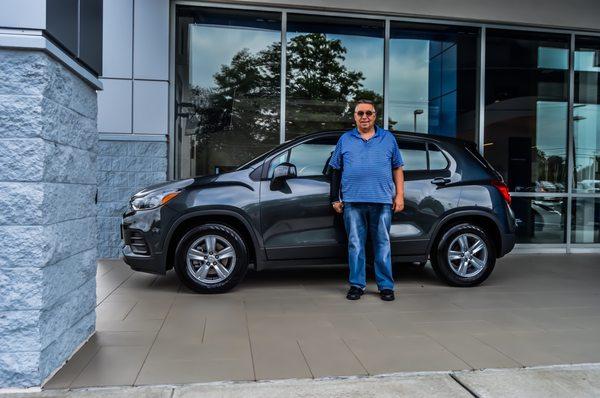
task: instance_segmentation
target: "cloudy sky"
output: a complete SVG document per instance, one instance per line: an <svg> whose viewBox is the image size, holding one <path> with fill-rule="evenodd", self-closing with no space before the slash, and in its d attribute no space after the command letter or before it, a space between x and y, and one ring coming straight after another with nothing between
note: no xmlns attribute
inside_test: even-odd
<svg viewBox="0 0 600 398"><path fill-rule="evenodd" d="M396 129L413 130L413 113L415 109L423 109L424 113L418 116L418 130L427 131L428 108L429 56L429 40L393 39L390 44L390 117L398 122ZM190 84L209 88L214 86L214 74L218 72L222 65L229 65L233 56L245 47L253 54L265 49L269 44L280 40L280 35L278 31L241 27L190 24ZM365 78L362 82L365 89L369 89L379 93L383 93L383 39L365 36L330 34L327 39L340 39L347 50L345 64L348 69L362 71ZM301 33L288 33L288 40L295 35Z"/></svg>

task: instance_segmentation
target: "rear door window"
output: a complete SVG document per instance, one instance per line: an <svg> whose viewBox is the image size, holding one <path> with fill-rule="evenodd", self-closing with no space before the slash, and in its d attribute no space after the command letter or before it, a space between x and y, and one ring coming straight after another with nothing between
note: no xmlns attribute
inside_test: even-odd
<svg viewBox="0 0 600 398"><path fill-rule="evenodd" d="M398 140L398 144L404 163L403 169L406 171L425 171L428 169L427 164L427 152L425 143L416 141L402 140Z"/></svg>
<svg viewBox="0 0 600 398"><path fill-rule="evenodd" d="M435 144L427 143L429 159L429 170L442 170L446 169L449 165L448 160L439 148Z"/></svg>

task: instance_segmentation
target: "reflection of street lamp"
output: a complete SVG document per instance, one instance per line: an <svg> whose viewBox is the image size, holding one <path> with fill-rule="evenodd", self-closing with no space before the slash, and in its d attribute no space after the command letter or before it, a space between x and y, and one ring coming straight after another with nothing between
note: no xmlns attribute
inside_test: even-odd
<svg viewBox="0 0 600 398"><path fill-rule="evenodd" d="M417 130L417 115L423 114L424 113L423 109L415 109L413 113L414 113L414 132L418 131Z"/></svg>

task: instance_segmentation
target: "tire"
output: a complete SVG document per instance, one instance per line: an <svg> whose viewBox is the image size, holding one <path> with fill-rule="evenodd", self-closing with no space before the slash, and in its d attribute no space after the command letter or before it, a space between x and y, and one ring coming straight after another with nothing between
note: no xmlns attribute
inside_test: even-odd
<svg viewBox="0 0 600 398"><path fill-rule="evenodd" d="M483 229L473 224L463 223L451 227L444 231L432 251L430 258L433 269L439 278L451 286L464 287L470 287L479 285L488 278L494 268L496 259L495 249L491 240ZM473 248L477 249L476 242L480 242L483 246L472 254ZM461 258L459 253L463 253L463 247L468 247ZM466 268L460 265L464 262L466 258ZM465 245L465 236L467 240ZM449 261L452 256L453 260Z"/></svg>
<svg viewBox="0 0 600 398"><path fill-rule="evenodd" d="M248 268L248 252L246 244L237 231L223 224L212 223L192 228L178 242L175 254L175 270L182 283L189 288L198 293L223 293L230 290L243 280ZM221 259L216 255L223 252ZM223 249L228 249L226 253Z"/></svg>

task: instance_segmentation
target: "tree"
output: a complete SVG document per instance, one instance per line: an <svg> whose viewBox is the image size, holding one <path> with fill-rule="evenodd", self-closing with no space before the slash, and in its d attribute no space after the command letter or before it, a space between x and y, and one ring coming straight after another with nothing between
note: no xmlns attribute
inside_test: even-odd
<svg viewBox="0 0 600 398"><path fill-rule="evenodd" d="M242 144L228 153L230 163L240 163L263 151L279 142L280 75L281 43L275 42L255 55L245 48L234 55L229 65L222 65L219 72L214 75L214 88L195 87L191 89L193 107L192 118L196 123L195 134L204 148L210 140L210 148L222 151L233 142ZM371 99L380 105L384 102L382 96L370 90L364 90L362 82L364 78L362 72L350 70L344 65L346 50L341 41L328 39L324 33L310 33L292 37L287 43L286 104L286 130L289 137L324 129L344 129L352 126L352 103L359 98Z"/></svg>

